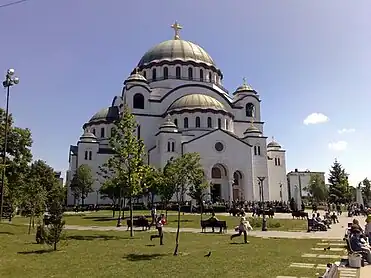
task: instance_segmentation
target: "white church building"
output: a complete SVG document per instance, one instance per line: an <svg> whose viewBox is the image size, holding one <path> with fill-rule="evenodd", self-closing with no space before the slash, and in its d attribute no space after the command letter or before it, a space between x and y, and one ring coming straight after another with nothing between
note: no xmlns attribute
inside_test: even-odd
<svg viewBox="0 0 371 278"><path fill-rule="evenodd" d="M221 200L229 201L236 200L257 201L261 200L261 187L258 177L264 177L263 186L264 200L288 200L285 152L278 143L273 140L267 144L267 138L264 134L264 123L261 116L261 101L259 93L245 82L230 94L222 85L223 75L209 54L197 44L181 39L179 33L181 27L177 22L171 26L175 32L173 39L162 42L148 50L143 56L131 74L124 82L121 95L114 97L111 106L102 109L83 125L83 133L76 145L71 145L69 155L69 170L67 174L67 185L72 178L77 168L83 164L89 164L96 179L94 190L85 201L86 204L109 203L111 200L102 200L99 195L99 189L102 183L98 176L99 167L106 162L112 153L109 144L110 133L126 102L138 122L137 137L143 139L146 149L148 163L159 168L164 166L171 157L175 158L185 153L198 152L207 178L213 185L209 190L214 201ZM67 204L72 205L76 202L69 191Z"/></svg>

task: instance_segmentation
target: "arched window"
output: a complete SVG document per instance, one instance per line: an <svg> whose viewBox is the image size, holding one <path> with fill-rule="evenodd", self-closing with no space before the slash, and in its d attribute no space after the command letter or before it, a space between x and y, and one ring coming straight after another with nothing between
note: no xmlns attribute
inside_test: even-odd
<svg viewBox="0 0 371 278"><path fill-rule="evenodd" d="M170 152L171 150L171 144L170 140L167 144L167 151Z"/></svg>
<svg viewBox="0 0 371 278"><path fill-rule="evenodd" d="M225 129L228 130L229 130L229 123L228 119L225 119Z"/></svg>
<svg viewBox="0 0 371 278"><path fill-rule="evenodd" d="M176 119L174 119L174 123L177 127L178 125L178 120Z"/></svg>
<svg viewBox="0 0 371 278"><path fill-rule="evenodd" d="M146 79L147 77L146 71L143 71L143 75Z"/></svg>
<svg viewBox="0 0 371 278"><path fill-rule="evenodd" d="M207 126L208 128L212 128L212 119L213 118L209 117L207 119Z"/></svg>
<svg viewBox="0 0 371 278"><path fill-rule="evenodd" d="M255 108L254 104L250 103L247 103L246 106L246 116L249 117L255 117Z"/></svg>
<svg viewBox="0 0 371 278"><path fill-rule="evenodd" d="M188 119L186 116L184 119L184 128L188 128L189 124L188 126Z"/></svg>
<svg viewBox="0 0 371 278"><path fill-rule="evenodd" d="M137 139L139 140L141 137L141 127L139 124L137 127Z"/></svg>
<svg viewBox="0 0 371 278"><path fill-rule="evenodd" d="M257 146L257 154L260 155L261 155L261 150L260 146Z"/></svg>
<svg viewBox="0 0 371 278"><path fill-rule="evenodd" d="M103 128L101 128L101 138L104 138L105 136L105 129Z"/></svg>
<svg viewBox="0 0 371 278"><path fill-rule="evenodd" d="M279 165L278 164L276 156L274 159L275 163L275 166Z"/></svg>
<svg viewBox="0 0 371 278"><path fill-rule="evenodd" d="M222 174L220 168L216 167L213 167L212 170L212 175L211 173L212 178L216 179L220 179L222 176Z"/></svg>
<svg viewBox="0 0 371 278"><path fill-rule="evenodd" d="M176 79L181 79L181 69L178 65L176 68Z"/></svg>
<svg viewBox="0 0 371 278"><path fill-rule="evenodd" d="M92 160L92 151L89 151L89 160Z"/></svg>
<svg viewBox="0 0 371 278"><path fill-rule="evenodd" d="M164 67L163 70L163 75L164 79L168 79L168 67Z"/></svg>
<svg viewBox="0 0 371 278"><path fill-rule="evenodd" d="M152 81L156 81L157 76L156 72L156 68L155 67L152 71Z"/></svg>
<svg viewBox="0 0 371 278"><path fill-rule="evenodd" d="M202 70L201 68L199 73L200 75L200 81L203 82L204 76L203 68Z"/></svg>
<svg viewBox="0 0 371 278"><path fill-rule="evenodd" d="M85 151L85 160L88 160L88 151Z"/></svg>
<svg viewBox="0 0 371 278"><path fill-rule="evenodd" d="M254 146L254 155L257 155L257 146Z"/></svg>
<svg viewBox="0 0 371 278"><path fill-rule="evenodd" d="M144 96L140 93L136 93L133 97L133 108L138 109L144 109Z"/></svg>
<svg viewBox="0 0 371 278"><path fill-rule="evenodd" d="M212 83L212 74L213 73L209 72L209 79L208 77L210 83L211 81Z"/></svg>
<svg viewBox="0 0 371 278"><path fill-rule="evenodd" d="M169 142L168 140L167 147L167 151L170 152L175 152L175 142L171 140Z"/></svg>
<svg viewBox="0 0 371 278"><path fill-rule="evenodd" d="M200 117L196 117L195 122L196 128L199 128L200 126Z"/></svg>
<svg viewBox="0 0 371 278"><path fill-rule="evenodd" d="M96 134L96 130L94 129L96 128L92 129L92 132L95 136Z"/></svg>
<svg viewBox="0 0 371 278"><path fill-rule="evenodd" d="M218 118L218 128L221 129L221 120L222 119Z"/></svg>
<svg viewBox="0 0 371 278"><path fill-rule="evenodd" d="M192 67L189 67L188 70L188 78L189 80L193 80L193 71Z"/></svg>
<svg viewBox="0 0 371 278"><path fill-rule="evenodd" d="M171 142L171 151L174 152L175 152L175 142Z"/></svg>

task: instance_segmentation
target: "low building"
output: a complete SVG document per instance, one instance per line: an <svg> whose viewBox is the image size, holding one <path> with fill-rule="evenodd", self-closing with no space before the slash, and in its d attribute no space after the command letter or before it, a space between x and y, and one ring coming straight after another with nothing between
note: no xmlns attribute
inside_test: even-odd
<svg viewBox="0 0 371 278"><path fill-rule="evenodd" d="M315 172L308 170L303 171L299 171L298 169L293 170L295 171L290 171L287 175L287 181L289 196L291 200L292 197L296 198L297 191L301 192L300 193L300 197L304 197L305 198L309 196L309 193L307 189L310 181L311 175L315 174L320 176L323 180L325 184L325 172Z"/></svg>

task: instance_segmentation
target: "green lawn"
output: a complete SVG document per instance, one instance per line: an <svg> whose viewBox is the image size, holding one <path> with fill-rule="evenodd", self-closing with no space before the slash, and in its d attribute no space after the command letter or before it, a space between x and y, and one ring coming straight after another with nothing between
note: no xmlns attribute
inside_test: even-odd
<svg viewBox="0 0 371 278"><path fill-rule="evenodd" d="M289 268L290 262L327 263L322 260L301 258L301 253L310 253L310 248L316 245L317 240L275 239L249 238L251 244L242 244L242 238L238 238L232 243L227 235L182 233L180 237L180 255L176 257L172 255L175 238L175 233L165 233L165 246L160 246L156 240L150 241L148 232L137 232L134 238L129 238L129 232L114 232L66 231L66 241L62 242L58 252L50 252L48 246L42 246L34 243L34 235L27 235L27 227L20 225L0 224L0 277L8 278L29 277L92 277L188 277L235 277L270 278L280 275L304 277L314 277L317 272L324 272L313 269ZM211 250L212 254L208 259L203 256Z"/></svg>
<svg viewBox="0 0 371 278"><path fill-rule="evenodd" d="M115 226L117 222L117 219L112 218L112 212L108 211L98 211L100 212L84 213L76 215L65 215L66 224L70 225L93 226ZM307 220L279 219L267 219L268 227L270 230L291 231L307 231ZM190 214L181 214L181 227L188 228L200 228L200 215ZM226 220L228 228L232 229L239 224L240 217L217 215L219 220ZM168 227L177 227L177 217L176 212L169 212L167 220L168 220ZM251 225L255 228L261 228L262 218L249 218ZM15 217L12 223L28 223L28 219L21 217ZM136 211L134 215L148 215L148 211ZM203 219L207 219L211 215L203 215ZM125 211L125 217L129 217L129 213ZM124 220L122 225L126 225L126 220Z"/></svg>

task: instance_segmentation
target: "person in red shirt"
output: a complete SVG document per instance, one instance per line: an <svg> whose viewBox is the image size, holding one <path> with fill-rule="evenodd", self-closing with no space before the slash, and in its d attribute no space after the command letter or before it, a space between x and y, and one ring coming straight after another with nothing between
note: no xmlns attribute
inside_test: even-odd
<svg viewBox="0 0 371 278"><path fill-rule="evenodd" d="M163 242L163 236L164 236L163 231L163 227L166 223L166 220L164 214L161 214L160 217L159 216L156 223L156 227L158 231L158 235L151 235L150 238L151 242L154 238L160 238L160 245L164 245Z"/></svg>

